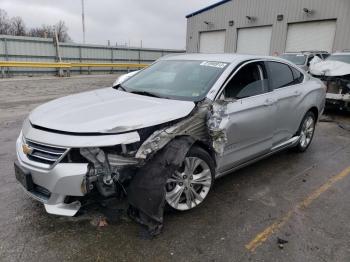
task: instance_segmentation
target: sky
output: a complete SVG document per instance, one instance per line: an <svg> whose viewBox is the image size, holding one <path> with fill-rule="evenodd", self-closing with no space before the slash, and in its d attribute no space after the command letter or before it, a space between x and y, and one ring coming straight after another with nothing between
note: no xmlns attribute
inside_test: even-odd
<svg viewBox="0 0 350 262"><path fill-rule="evenodd" d="M185 49L186 27L186 15L214 3L220 0L85 0L85 8L86 43L106 45L109 39L111 44L130 44L132 46L140 46L142 41L144 47L179 49ZM5 10L10 17L17 16L21 16L28 28L35 27L44 24L54 24L60 20L64 20L69 29L68 32L74 42L80 43L83 41L81 15L81 0L0 0L0 8Z"/></svg>

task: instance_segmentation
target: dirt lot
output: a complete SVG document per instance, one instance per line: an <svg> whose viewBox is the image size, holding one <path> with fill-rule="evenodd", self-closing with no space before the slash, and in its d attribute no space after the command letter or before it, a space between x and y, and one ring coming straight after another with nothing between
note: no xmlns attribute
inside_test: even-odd
<svg viewBox="0 0 350 262"><path fill-rule="evenodd" d="M64 79L51 78L15 80L0 80L0 248L0 261L198 261L350 261L350 174L350 131L346 130L350 123L350 115L330 115L328 121L319 123L313 143L307 152L303 154L284 152L257 163L218 180L206 202L198 209L185 213L170 213L166 215L164 232L153 240L144 239L140 233L140 227L117 210L93 204L85 208L82 215L72 218L59 217L46 214L42 205L27 197L15 180L12 164L15 159L15 140L20 131L23 120L30 110L48 100L68 94L111 85L116 76L106 76L76 77ZM108 210L119 214L107 227L98 227L97 222Z"/></svg>

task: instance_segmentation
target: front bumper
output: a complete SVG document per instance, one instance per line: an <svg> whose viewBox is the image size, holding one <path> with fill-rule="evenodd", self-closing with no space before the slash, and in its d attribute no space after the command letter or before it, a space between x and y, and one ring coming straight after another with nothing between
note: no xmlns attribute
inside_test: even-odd
<svg viewBox="0 0 350 262"><path fill-rule="evenodd" d="M43 203L47 212L53 214L67 216L73 216L77 213L81 206L80 202L76 201L68 204L64 202L67 196L84 196L82 189L83 182L88 170L88 164L64 163L59 163L52 168L46 169L39 166L36 162L32 161L23 153L22 146L23 142L22 135L20 135L16 143L17 158L18 160L17 165L26 172L30 173L34 184L34 188L38 188L38 190L29 191L22 187L29 196ZM45 190L45 194L41 193Z"/></svg>
<svg viewBox="0 0 350 262"><path fill-rule="evenodd" d="M133 132L115 135L85 136L77 136L54 133L49 132L33 128L28 121L25 121L23 129L16 142L16 147L18 166L26 172L30 172L34 186L39 192L24 190L29 196L43 203L47 212L53 214L67 216L73 216L77 213L81 206L80 202L76 201L72 203L67 203L66 199L71 196L75 197L84 196L85 189L85 178L88 171L88 163L60 163L61 158L53 164L40 163L29 158L23 151L23 144L28 143L22 138L24 137L32 142L54 147L57 146L67 148L67 153L70 148L97 147L134 143L140 140L139 136L137 132ZM40 193L45 192L45 194Z"/></svg>
<svg viewBox="0 0 350 262"><path fill-rule="evenodd" d="M326 104L328 108L334 107L336 108L350 110L350 94L339 94L327 93L326 96Z"/></svg>

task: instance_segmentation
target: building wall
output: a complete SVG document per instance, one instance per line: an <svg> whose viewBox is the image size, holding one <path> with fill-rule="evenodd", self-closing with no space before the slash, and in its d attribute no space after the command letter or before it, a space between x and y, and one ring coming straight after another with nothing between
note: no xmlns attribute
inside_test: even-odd
<svg viewBox="0 0 350 262"><path fill-rule="evenodd" d="M226 29L226 35L225 52L236 52L237 32L238 28L273 25L270 54L276 52L280 53L284 52L286 43L288 23L293 23L311 21L328 20L337 19L337 25L336 34L333 47L333 51L346 49L350 49L350 0L233 0L209 10L191 17L187 18L187 52L198 52L199 48L199 33L203 31L219 30ZM312 15L307 15L303 12L303 8L307 8L314 11ZM277 14L284 14L284 21L277 21ZM245 16L249 16L257 18L254 22L250 22ZM229 20L234 20L234 26L229 26ZM204 21L211 22L208 26Z"/></svg>

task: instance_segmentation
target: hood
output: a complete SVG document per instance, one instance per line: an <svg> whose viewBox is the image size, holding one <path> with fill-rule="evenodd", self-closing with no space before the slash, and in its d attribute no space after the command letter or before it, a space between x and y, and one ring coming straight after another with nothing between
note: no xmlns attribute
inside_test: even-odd
<svg viewBox="0 0 350 262"><path fill-rule="evenodd" d="M312 75L327 76L331 76L329 77L336 76L342 76L350 74L350 64L338 61L324 61L310 65L310 72Z"/></svg>
<svg viewBox="0 0 350 262"><path fill-rule="evenodd" d="M61 131L79 133L113 133L124 132L156 125L164 123L187 116L193 109L195 105L194 102L164 99L134 94L116 90L112 88L105 88L73 95L54 100L38 107L30 114L29 119L32 124L46 128Z"/></svg>

